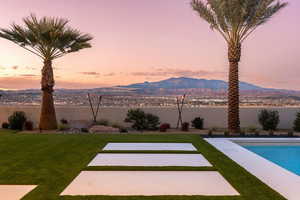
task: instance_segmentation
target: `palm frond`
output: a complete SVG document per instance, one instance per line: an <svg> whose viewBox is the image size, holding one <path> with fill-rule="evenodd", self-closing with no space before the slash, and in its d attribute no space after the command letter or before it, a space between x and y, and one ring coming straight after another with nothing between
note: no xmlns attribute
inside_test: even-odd
<svg viewBox="0 0 300 200"><path fill-rule="evenodd" d="M44 59L52 60L56 58L60 57L68 53L78 51L82 49L91 47L90 41L92 40L92 36L86 34L82 34L79 30L73 29L67 25L69 21L67 19L51 17L43 17L39 19L32 13L30 16L23 19L24 26L12 24L10 28L6 29L0 29L0 37L4 38L13 42L35 54Z"/></svg>
<svg viewBox="0 0 300 200"><path fill-rule="evenodd" d="M240 43L246 39L256 28L265 23L269 21L272 17L275 14L288 4L279 0L205 0L192 0L191 4L193 9L198 13L200 17L209 23L211 28L216 30L220 32L227 42L233 42Z"/></svg>

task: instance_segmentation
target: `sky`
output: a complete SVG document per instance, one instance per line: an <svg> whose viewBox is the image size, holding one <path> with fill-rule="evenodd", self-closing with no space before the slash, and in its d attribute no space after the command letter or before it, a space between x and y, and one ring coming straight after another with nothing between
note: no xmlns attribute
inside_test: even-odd
<svg viewBox="0 0 300 200"><path fill-rule="evenodd" d="M52 16L70 19L69 25L93 36L92 47L63 57L54 61L54 70L56 82L56 88L88 88L113 86L148 81L157 81L172 77L186 77L227 80L228 74L227 51L226 43L219 33L212 31L207 24L191 9L190 0L72 0L65 1L58 0L2 0L0 11L0 27L7 28L13 22L21 24L23 18L33 13L39 16ZM300 90L300 28L299 24L300 14L300 0L284 0L290 4L265 25L259 28L243 43L242 58L240 65L240 80L266 87L287 89ZM40 72L43 63L38 57L8 41L0 38L0 88L13 89L40 88Z"/></svg>

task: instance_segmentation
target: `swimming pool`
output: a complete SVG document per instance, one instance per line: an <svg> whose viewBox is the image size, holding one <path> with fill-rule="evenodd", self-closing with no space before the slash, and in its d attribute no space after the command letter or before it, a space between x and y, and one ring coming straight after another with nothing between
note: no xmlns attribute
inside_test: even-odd
<svg viewBox="0 0 300 200"><path fill-rule="evenodd" d="M275 145L277 146L267 145L262 146L254 145L256 146L250 145L243 145L243 147L261 156L278 165L298 175L300 175L300 146L281 146Z"/></svg>
<svg viewBox="0 0 300 200"><path fill-rule="evenodd" d="M300 138L205 138L206 141L239 165L273 189L289 200L300 200L300 177L299 173L300 165Z"/></svg>

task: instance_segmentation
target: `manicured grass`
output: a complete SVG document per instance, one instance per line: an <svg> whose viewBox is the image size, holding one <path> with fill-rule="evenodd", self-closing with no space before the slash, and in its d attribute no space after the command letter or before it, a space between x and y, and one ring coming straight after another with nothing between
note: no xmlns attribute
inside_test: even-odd
<svg viewBox="0 0 300 200"><path fill-rule="evenodd" d="M282 200L285 199L247 172L203 140L197 135L128 135L83 135L37 134L22 134L1 131L0 134L0 184L37 184L38 187L22 199L25 200ZM102 196L95 196L85 197L81 196L73 197L69 196L61 197L59 195L64 189L79 173L82 169L90 169L87 165L108 142L191 142L206 158L214 166L211 170L218 170L232 185L242 195L237 197L216 197L194 196L167 196L145 197L140 196L126 197ZM128 167L128 170L137 170L143 169L137 167ZM176 170L176 167L167 167L163 170ZM144 168L143 170L157 170L158 168ZM102 170L109 170L109 167L103 167ZM114 166L110 170L117 170ZM125 168L119 168L125 170Z"/></svg>

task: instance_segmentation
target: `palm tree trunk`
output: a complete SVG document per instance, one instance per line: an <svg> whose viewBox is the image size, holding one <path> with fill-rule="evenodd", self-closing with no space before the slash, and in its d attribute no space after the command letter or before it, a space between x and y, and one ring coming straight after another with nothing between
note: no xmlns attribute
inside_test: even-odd
<svg viewBox="0 0 300 200"><path fill-rule="evenodd" d="M54 79L53 74L52 61L50 60L45 60L44 62L44 66L42 70L42 72L41 89L43 94L42 97L42 102L40 120L39 128L42 130L52 130L57 129L57 123L55 110L53 96Z"/></svg>
<svg viewBox="0 0 300 200"><path fill-rule="evenodd" d="M231 42L228 46L229 71L229 76L228 97L228 131L231 133L238 133L240 132L240 128L239 107L239 63L241 55L241 45L240 43Z"/></svg>

